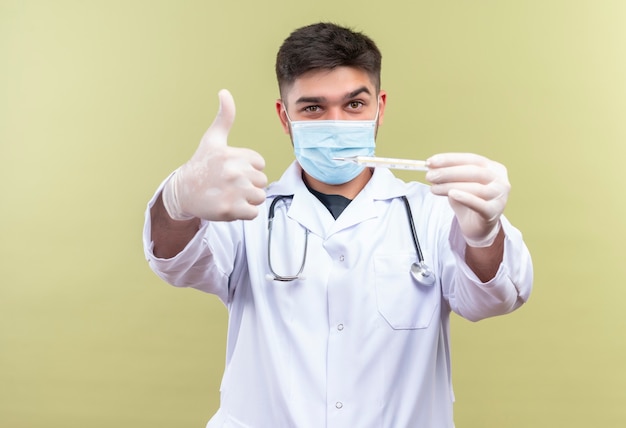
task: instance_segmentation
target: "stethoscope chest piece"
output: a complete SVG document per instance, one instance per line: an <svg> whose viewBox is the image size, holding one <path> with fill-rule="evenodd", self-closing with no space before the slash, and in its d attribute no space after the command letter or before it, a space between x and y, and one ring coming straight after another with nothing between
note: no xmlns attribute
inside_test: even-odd
<svg viewBox="0 0 626 428"><path fill-rule="evenodd" d="M413 277L420 285L427 286L432 286L435 282L435 276L428 266L423 262L414 262L411 266L410 270Z"/></svg>
<svg viewBox="0 0 626 428"><path fill-rule="evenodd" d="M436 280L434 272L431 270L425 262L418 239L409 202L407 196L402 196L405 206L413 240L415 250L416 250L418 260L411 265L410 270L411 274L418 284L425 286L432 286Z"/></svg>

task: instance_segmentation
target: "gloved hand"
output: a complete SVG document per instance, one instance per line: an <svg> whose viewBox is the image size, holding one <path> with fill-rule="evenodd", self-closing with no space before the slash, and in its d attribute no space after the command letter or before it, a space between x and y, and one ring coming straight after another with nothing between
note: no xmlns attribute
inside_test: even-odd
<svg viewBox="0 0 626 428"><path fill-rule="evenodd" d="M213 221L229 221L239 219L253 219L258 213L258 206L266 200L264 188L267 184L267 176L262 172L266 163L260 154L250 149L229 147L227 143L227 138L235 117L235 103L229 91L223 90L219 92L220 108L212 124L202 138L196 151L189 161L177 169L173 175L163 188L162 199L168 214L175 220L188 220L195 217Z"/></svg>
<svg viewBox="0 0 626 428"><path fill-rule="evenodd" d="M450 204L455 213L462 233L468 245L475 247L487 247L492 245L500 229L500 217L504 210L510 189L506 167L501 164L476 154L460 153L447 153L432 156L427 161L428 171L425 178L432 183L431 190L433 194L447 196Z"/></svg>

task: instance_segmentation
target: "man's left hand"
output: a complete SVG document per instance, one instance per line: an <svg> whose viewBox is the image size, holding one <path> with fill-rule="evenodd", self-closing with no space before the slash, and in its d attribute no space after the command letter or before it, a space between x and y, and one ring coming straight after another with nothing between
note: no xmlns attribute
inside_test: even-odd
<svg viewBox="0 0 626 428"><path fill-rule="evenodd" d="M479 155L468 153L445 153L432 156L427 161L428 171L425 177L432 185L431 190L434 195L447 196L450 204L455 213L462 233L468 245L475 247L487 247L492 245L500 229L500 217L504 210L510 189L506 166Z"/></svg>

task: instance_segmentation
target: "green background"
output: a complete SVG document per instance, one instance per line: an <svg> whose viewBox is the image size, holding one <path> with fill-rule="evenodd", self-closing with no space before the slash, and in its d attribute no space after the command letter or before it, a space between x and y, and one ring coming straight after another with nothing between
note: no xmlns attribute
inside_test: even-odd
<svg viewBox="0 0 626 428"><path fill-rule="evenodd" d="M292 29L320 20L334 21L368 33L383 51L383 88L388 91L388 107L378 143L378 155L419 158L441 151L472 151L507 164L512 190L506 214L523 232L535 263L535 290L528 305L512 315L475 323L453 317L453 356L457 427L626 427L626 323L623 311L626 294L624 167L626 132L626 2L620 0L436 1L196 1L34 1L0 0L0 427L202 427L218 406L218 389L224 362L226 311L214 296L167 286L149 270L140 245L144 206L161 180L190 156L217 111L217 91L225 86L234 94L238 111L229 144L257 149L266 159L268 177L274 181L294 157L273 110L277 92L273 68L276 49ZM423 179L415 172L402 178Z"/></svg>

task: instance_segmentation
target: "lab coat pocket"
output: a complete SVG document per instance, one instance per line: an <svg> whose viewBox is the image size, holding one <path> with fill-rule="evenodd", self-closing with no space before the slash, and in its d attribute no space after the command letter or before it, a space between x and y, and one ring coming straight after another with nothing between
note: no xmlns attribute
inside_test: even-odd
<svg viewBox="0 0 626 428"><path fill-rule="evenodd" d="M376 256L374 260L375 280L375 285L378 311L393 329L423 329L428 328L440 303L440 289L437 284L431 285L421 285L411 275L410 268L415 259L415 254L393 254Z"/></svg>

